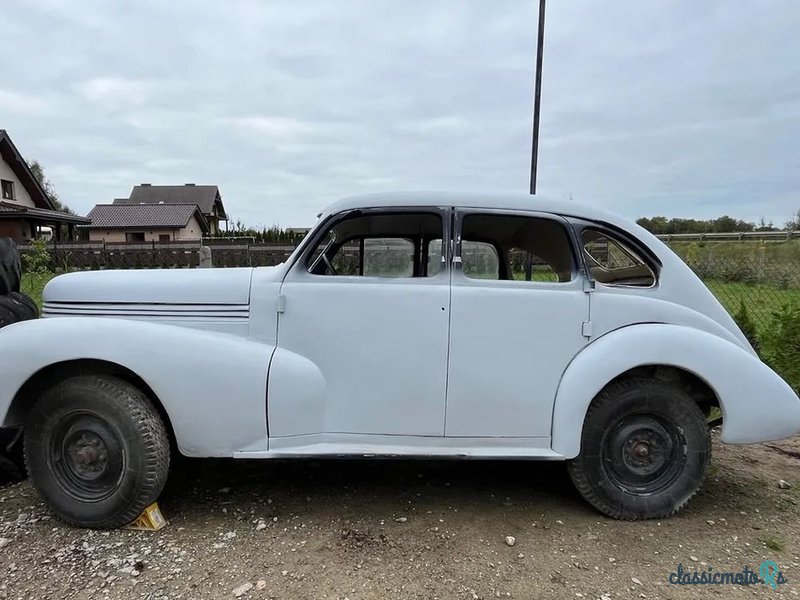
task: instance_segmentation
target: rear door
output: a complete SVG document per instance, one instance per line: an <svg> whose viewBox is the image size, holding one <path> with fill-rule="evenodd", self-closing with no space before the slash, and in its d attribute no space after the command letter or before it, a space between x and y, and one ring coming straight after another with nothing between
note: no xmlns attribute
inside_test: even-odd
<svg viewBox="0 0 800 600"><path fill-rule="evenodd" d="M479 210L457 210L451 290L451 319L445 436L513 437L546 438L550 436L553 402L562 372L574 356L587 343L582 331L583 322L588 320L589 296L583 289L583 278L579 276L572 234L567 223L559 217L531 213Z"/></svg>

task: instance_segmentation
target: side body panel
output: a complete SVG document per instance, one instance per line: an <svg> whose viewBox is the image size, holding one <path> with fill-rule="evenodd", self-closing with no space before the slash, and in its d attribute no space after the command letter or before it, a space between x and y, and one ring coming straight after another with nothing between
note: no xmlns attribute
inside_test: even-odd
<svg viewBox="0 0 800 600"><path fill-rule="evenodd" d="M304 269L293 269L287 276L281 289L286 304L278 323L279 349L273 360L268 403L271 437L327 433L443 436L446 382L449 305L448 277L444 274L428 278L388 279L370 277L322 276L307 274Z"/></svg>
<svg viewBox="0 0 800 600"><path fill-rule="evenodd" d="M564 374L557 394L553 416L552 449L566 458L574 458L579 452L584 416L591 401L604 386L618 375L638 366L665 365L678 367L694 374L707 383L717 394L723 415L722 441L729 443L755 443L794 435L800 428L800 400L791 388L776 374L748 351L733 343L710 333L685 326L661 324L642 324L628 326L611 332L588 345L571 363Z"/></svg>
<svg viewBox="0 0 800 600"><path fill-rule="evenodd" d="M22 385L45 366L70 360L94 359L116 363L134 372L148 384L162 403L170 419L180 451L187 456L228 457L239 451L262 451L267 449L267 428L265 410L265 394L268 363L275 346L229 335L175 326L122 319L64 317L19 323L0 329L0 414L5 421L9 405Z"/></svg>
<svg viewBox="0 0 800 600"><path fill-rule="evenodd" d="M563 369L586 342L581 332L582 322L588 318L588 295L582 289L582 281L578 279L568 283L547 283L469 279L459 273L453 273L452 309L446 428L446 436L549 437L554 398Z"/></svg>

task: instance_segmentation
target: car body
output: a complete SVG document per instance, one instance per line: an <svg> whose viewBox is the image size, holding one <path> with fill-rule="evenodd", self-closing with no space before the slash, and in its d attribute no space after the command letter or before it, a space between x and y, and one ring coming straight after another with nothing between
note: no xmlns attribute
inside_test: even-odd
<svg viewBox="0 0 800 600"><path fill-rule="evenodd" d="M793 390L757 356L730 316L693 272L669 248L641 227L601 209L533 195L415 193L361 196L340 201L321 212L319 222L284 264L261 268L101 271L71 273L54 278L45 289L43 319L0 329L0 416L3 426L24 426L29 409L46 387L72 374L112 373L140 389L157 410L179 451L186 456L252 458L319 456L424 456L569 460L580 456L587 412L602 390L630 374L684 389L706 415L716 405L722 411L722 442L753 443L791 436L800 430L800 401ZM640 452L651 452L649 443L636 438Z"/></svg>

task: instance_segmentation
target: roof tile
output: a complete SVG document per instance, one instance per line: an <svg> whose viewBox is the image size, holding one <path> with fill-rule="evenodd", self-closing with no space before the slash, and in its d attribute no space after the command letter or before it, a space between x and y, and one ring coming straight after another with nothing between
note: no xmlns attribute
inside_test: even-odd
<svg viewBox="0 0 800 600"><path fill-rule="evenodd" d="M137 228L141 227L158 228L181 228L186 226L193 215L199 212L198 205L190 204L98 204L89 212L88 216L92 222L89 228ZM205 223L202 215L198 214L201 225Z"/></svg>

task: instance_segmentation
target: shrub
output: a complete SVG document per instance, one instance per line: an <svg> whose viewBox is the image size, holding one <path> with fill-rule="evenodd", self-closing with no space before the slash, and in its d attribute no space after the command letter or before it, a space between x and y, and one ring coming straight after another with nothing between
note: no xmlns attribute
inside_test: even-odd
<svg viewBox="0 0 800 600"><path fill-rule="evenodd" d="M760 343L756 331L755 325L748 312L743 298L740 298L739 309L733 316L735 321L755 351L760 354Z"/></svg>
<svg viewBox="0 0 800 600"><path fill-rule="evenodd" d="M800 302L794 301L783 304L778 310L773 312L771 319L761 338L764 360L790 384L796 391L800 391Z"/></svg>
<svg viewBox="0 0 800 600"><path fill-rule="evenodd" d="M31 242L31 248L21 254L23 272L26 273L44 274L50 271L51 258L47 246L46 241L41 239L36 239Z"/></svg>

